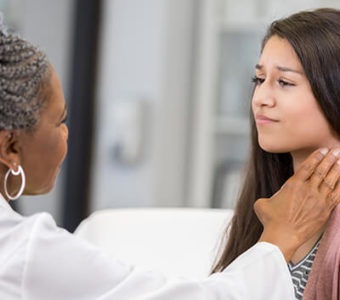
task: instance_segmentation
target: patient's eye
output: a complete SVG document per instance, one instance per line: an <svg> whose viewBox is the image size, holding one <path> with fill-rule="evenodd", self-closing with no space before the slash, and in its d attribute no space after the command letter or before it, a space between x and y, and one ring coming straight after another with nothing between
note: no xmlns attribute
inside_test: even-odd
<svg viewBox="0 0 340 300"><path fill-rule="evenodd" d="M252 78L252 82L256 84L254 85L259 85L263 83L265 80L264 78L261 78L257 76L255 76Z"/></svg>
<svg viewBox="0 0 340 300"><path fill-rule="evenodd" d="M290 86L295 86L295 85L284 80L280 79L279 78L278 82L281 87Z"/></svg>

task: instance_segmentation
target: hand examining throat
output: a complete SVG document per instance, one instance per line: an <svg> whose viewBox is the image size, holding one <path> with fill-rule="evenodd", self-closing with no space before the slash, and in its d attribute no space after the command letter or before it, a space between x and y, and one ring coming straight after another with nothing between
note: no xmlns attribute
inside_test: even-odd
<svg viewBox="0 0 340 300"><path fill-rule="evenodd" d="M258 242L268 242L274 244L280 248L287 262L289 261L299 246L309 239L322 228L328 219L332 211L340 202L340 185L337 184L340 177L340 163L337 156L339 152L338 150L319 149L312 153L299 167L295 174L289 178L279 191L269 198L261 198L256 201L254 205L255 212L264 228L263 232Z"/></svg>

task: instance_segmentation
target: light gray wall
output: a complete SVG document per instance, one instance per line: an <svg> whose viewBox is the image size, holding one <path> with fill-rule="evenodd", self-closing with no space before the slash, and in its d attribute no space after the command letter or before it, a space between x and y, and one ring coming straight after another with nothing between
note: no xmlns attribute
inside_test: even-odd
<svg viewBox="0 0 340 300"><path fill-rule="evenodd" d="M155 190L154 194L153 205L158 206L162 205L171 206L186 206L188 203L187 195L189 170L189 158L191 154L191 130L193 111L195 107L192 91L194 81L193 77L195 57L194 56L198 50L194 48L195 42L197 10L198 0L168 0L166 4L166 14L162 61L163 65L162 90L161 104L159 110L157 130L155 134L156 144L154 165L155 173Z"/></svg>
<svg viewBox="0 0 340 300"><path fill-rule="evenodd" d="M190 92L190 83L192 40L192 9L194 0L105 0L104 5L103 28L100 56L101 60L99 73L96 139L94 152L95 156L93 168L92 205L92 210L110 207L155 206L183 206L184 200L186 159L187 131L189 121L187 115ZM144 139L144 158L136 165L125 166L118 163L113 156L114 133L112 117L116 103L123 99L144 99L148 105L147 124Z"/></svg>

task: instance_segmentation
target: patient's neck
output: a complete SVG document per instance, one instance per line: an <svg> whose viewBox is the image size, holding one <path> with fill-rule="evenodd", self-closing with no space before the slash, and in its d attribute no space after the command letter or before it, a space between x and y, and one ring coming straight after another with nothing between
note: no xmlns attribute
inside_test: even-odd
<svg viewBox="0 0 340 300"><path fill-rule="evenodd" d="M297 171L300 166L308 157L315 149L308 149L306 150L302 150L291 152L292 157L293 161L293 165L294 173Z"/></svg>
<svg viewBox="0 0 340 300"><path fill-rule="evenodd" d="M324 231L325 228L323 227L307 241L302 245L300 246L293 256L291 260L291 261L294 265L303 259L310 251L316 243ZM308 150L292 152L291 155L292 155L294 172L295 173L296 171L300 166L302 162L306 160L309 155L316 149L310 149Z"/></svg>

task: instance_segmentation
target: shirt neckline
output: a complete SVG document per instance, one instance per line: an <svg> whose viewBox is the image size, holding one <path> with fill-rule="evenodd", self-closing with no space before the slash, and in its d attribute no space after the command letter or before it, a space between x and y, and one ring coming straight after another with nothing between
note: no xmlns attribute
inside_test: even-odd
<svg viewBox="0 0 340 300"><path fill-rule="evenodd" d="M318 247L320 243L321 239L323 235L322 233L321 235L309 252L298 262L295 264L293 264L290 260L288 264L290 270L293 271L296 269L306 261L310 256L315 249L318 249Z"/></svg>

